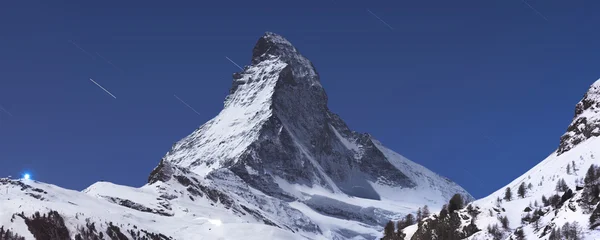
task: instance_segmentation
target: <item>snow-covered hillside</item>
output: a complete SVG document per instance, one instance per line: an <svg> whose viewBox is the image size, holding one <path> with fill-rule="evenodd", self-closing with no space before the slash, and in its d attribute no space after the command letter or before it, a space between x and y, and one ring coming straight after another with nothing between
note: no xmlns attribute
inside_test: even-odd
<svg viewBox="0 0 600 240"><path fill-rule="evenodd" d="M448 179L438 175L392 151L368 134L352 131L340 117L330 111L327 106L327 97L314 66L288 41L275 33L267 33L258 40L253 50L251 64L233 75L233 84L222 111L214 118L174 145L150 175L147 185L137 189L100 181L81 192L73 191L34 181L4 179L0 181L0 240L4 230L31 239L203 239L376 239L388 220L402 217L428 204L435 212L456 193L461 194L467 199L473 199L465 190Z"/></svg>
<svg viewBox="0 0 600 240"><path fill-rule="evenodd" d="M600 198L598 188L599 182L598 175L592 178L588 177L592 165L600 166L600 138L597 138L600 124L600 79L590 87L581 102L577 103L574 120L561 140L558 150L553 153L530 170L504 187L484 198L471 203L471 207L458 211L458 214L463 221L454 230L459 238L466 237L473 240L496 239L519 239L520 235L526 239L551 239L551 232L556 229L561 229L567 222L572 227L576 221L583 239L600 239L600 230L590 225L590 217L594 211L598 212L598 202ZM441 221L451 221L449 217L442 220L438 213L416 225L405 229L406 239L422 239L426 232L436 232L430 224ZM474 234L459 233L472 223L480 230ZM506 195L509 187L512 194L510 198ZM568 239L564 235L555 239ZM491 234L497 230L496 235Z"/></svg>

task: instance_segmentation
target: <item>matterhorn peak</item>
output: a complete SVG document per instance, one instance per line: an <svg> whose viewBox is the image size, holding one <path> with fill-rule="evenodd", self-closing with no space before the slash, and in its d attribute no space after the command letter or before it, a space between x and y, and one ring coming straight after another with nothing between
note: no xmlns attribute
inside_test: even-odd
<svg viewBox="0 0 600 240"><path fill-rule="evenodd" d="M557 151L558 155L568 151L580 143L592 137L600 136L600 80L598 80L592 84L580 102L576 104L575 115L572 122L567 129L567 131L561 138L560 146Z"/></svg>
<svg viewBox="0 0 600 240"><path fill-rule="evenodd" d="M251 186L272 196L290 199L294 195L282 187L281 182L300 183L307 186L324 188L333 193L342 193L361 198L378 199L382 198L375 186L418 190L426 175L436 180L427 188L435 188L439 192L440 202L450 198L456 192L471 198L461 187L423 168L429 174L414 174L398 163L405 161L394 161L395 156L369 135L352 131L341 118L329 110L327 96L320 82L320 78L311 62L306 58L285 38L274 33L268 32L259 38L253 50L253 62L240 72L234 74L233 85L220 114L177 143L164 159L204 177L213 177L219 169L228 169ZM414 169L423 169L420 165Z"/></svg>

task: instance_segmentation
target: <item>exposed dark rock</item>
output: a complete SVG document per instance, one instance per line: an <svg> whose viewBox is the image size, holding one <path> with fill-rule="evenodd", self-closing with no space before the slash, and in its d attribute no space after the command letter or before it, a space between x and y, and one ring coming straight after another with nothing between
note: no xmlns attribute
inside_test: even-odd
<svg viewBox="0 0 600 240"><path fill-rule="evenodd" d="M179 183L180 183L184 186L188 186L192 184L191 180L188 178L184 176L176 175L175 177Z"/></svg>
<svg viewBox="0 0 600 240"><path fill-rule="evenodd" d="M561 137L559 147L556 154L560 155L567 151L568 151L580 143L592 137L600 136L600 119L594 116L587 116L584 112L588 112L598 115L600 112L600 82L595 82L590 88L581 101L576 106L575 111L575 115L572 122L567 129L567 132Z"/></svg>
<svg viewBox="0 0 600 240"><path fill-rule="evenodd" d="M574 196L573 191L570 189L569 189L562 195L561 200L559 204L559 206L562 206L566 201Z"/></svg>
<svg viewBox="0 0 600 240"><path fill-rule="evenodd" d="M172 200L177 198L177 196L175 195L167 194L163 194L159 197L166 199L167 200Z"/></svg>
<svg viewBox="0 0 600 240"><path fill-rule="evenodd" d="M159 164L150 174L148 180L149 185L158 181L167 182L171 177L173 173L173 172L172 168L169 163L168 163L163 160L161 160Z"/></svg>
<svg viewBox="0 0 600 240"><path fill-rule="evenodd" d="M591 215L589 220L590 228L591 229L595 229L599 227L600 225L600 205L598 205Z"/></svg>
<svg viewBox="0 0 600 240"><path fill-rule="evenodd" d="M122 233L119 227L112 224L114 223L110 222L108 225L106 232L107 236L112 240L129 240L126 235Z"/></svg>
<svg viewBox="0 0 600 240"><path fill-rule="evenodd" d="M575 212L577 208L576 208L575 204L571 203L570 204L569 202L568 207L571 211Z"/></svg>
<svg viewBox="0 0 600 240"><path fill-rule="evenodd" d="M304 202L305 204L321 214L338 218L357 221L371 225L377 225L384 226L389 220L389 216L394 214L380 209L370 208L365 208L322 196L313 196L310 200Z"/></svg>
<svg viewBox="0 0 600 240"><path fill-rule="evenodd" d="M233 206L234 202L228 195L216 189L206 186L199 184L198 185L198 186L202 192L204 192L209 199L216 203L220 203L219 202L227 208L231 208Z"/></svg>
<svg viewBox="0 0 600 240"><path fill-rule="evenodd" d="M113 197L105 196L106 199L116 204L129 208L144 212L152 213L164 216L173 216L173 214L166 211L162 209L156 209L150 208L138 203L136 203L130 200L126 199L122 199L117 197Z"/></svg>
<svg viewBox="0 0 600 240"><path fill-rule="evenodd" d="M273 226L280 228L281 228L280 226L263 216L262 214L257 211L255 211L243 205L240 205L241 208L248 213L255 217L255 219L259 220L268 225Z"/></svg>
<svg viewBox="0 0 600 240"><path fill-rule="evenodd" d="M47 194L47 192L45 190L33 187L24 183L24 182L20 180L16 180L5 178L0 178L0 184L3 185L12 185L17 186L21 188L20 190L23 191L28 190L39 193Z"/></svg>
<svg viewBox="0 0 600 240"><path fill-rule="evenodd" d="M31 193L28 193L26 194L36 199L44 201L43 200L45 199L41 196L43 195Z"/></svg>
<svg viewBox="0 0 600 240"><path fill-rule="evenodd" d="M187 191L191 194L195 196L198 196L202 197L204 195L194 187L192 186L191 186L187 188Z"/></svg>

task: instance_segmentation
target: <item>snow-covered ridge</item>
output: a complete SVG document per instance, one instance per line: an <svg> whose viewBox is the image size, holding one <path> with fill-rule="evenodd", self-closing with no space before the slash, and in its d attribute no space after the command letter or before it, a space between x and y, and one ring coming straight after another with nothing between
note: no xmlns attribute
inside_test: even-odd
<svg viewBox="0 0 600 240"><path fill-rule="evenodd" d="M191 193L186 193L184 188L172 181L165 183L157 183L139 188L134 188L106 183L97 183L82 192L63 189L56 186L29 180L18 180L0 179L0 226L27 239L77 239L82 236L104 236L110 239L154 239L161 240L184 239L242 239L280 239L305 239L307 238L275 226L266 224L247 213L235 212L227 208L219 201L214 201L207 195L213 191L197 192L205 197L190 198ZM35 218L36 212L45 217L52 211L57 211L60 217L39 227L31 220L44 221L43 218ZM171 214L167 215L151 211L157 208L168 208ZM115 202L106 197L123 199L127 201ZM93 226L93 231L87 228ZM157 204L162 202L164 206Z"/></svg>
<svg viewBox="0 0 600 240"><path fill-rule="evenodd" d="M271 58L247 69L234 80L234 89L225 102L225 106L218 116L203 125L183 140L176 143L172 150L164 158L181 166L193 168L196 173L205 175L229 162L234 163L250 144L257 139L263 123L273 114L271 104L273 92L280 73L287 65L276 58Z"/></svg>

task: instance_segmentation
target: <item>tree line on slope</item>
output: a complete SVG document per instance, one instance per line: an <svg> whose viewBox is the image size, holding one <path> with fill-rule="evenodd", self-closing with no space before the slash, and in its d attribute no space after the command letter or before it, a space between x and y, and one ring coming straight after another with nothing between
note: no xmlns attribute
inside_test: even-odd
<svg viewBox="0 0 600 240"><path fill-rule="evenodd" d="M424 207L417 210L416 217L411 214L406 215L403 219L398 220L396 224L390 220L386 225L384 229L384 236L381 240L403 240L406 235L403 233L403 229L420 221L425 218L427 218L431 215L428 207L426 204Z"/></svg>
<svg viewBox="0 0 600 240"><path fill-rule="evenodd" d="M41 214L39 211L30 216L26 216L24 212L13 214L10 222L14 222L15 217L21 217L24 221L30 233L38 240L66 240L71 239L71 234L65 223L63 217L57 211L51 210L47 213ZM88 219L85 219L86 224L82 226L77 226L74 238L76 240L130 240L130 238L120 229L124 227L122 224L118 226L110 222L106 223L107 226L104 232L100 229L96 228L95 224ZM133 228L127 231L130 235L132 240L172 240L174 238L161 234L154 233L141 229L134 225ZM24 240L24 238L8 230L5 230L0 226L0 240ZM75 217L77 220L81 214L77 213Z"/></svg>
<svg viewBox="0 0 600 240"><path fill-rule="evenodd" d="M585 211L591 212L591 215L589 219L590 229L595 229L600 226L600 205L598 204L600 201L600 167L593 165L587 170L584 180L583 178L584 187L582 195L582 204L587 207L584 208Z"/></svg>
<svg viewBox="0 0 600 240"><path fill-rule="evenodd" d="M459 215L458 210L463 209L467 203L464 200L461 194L455 194L441 210L438 215L428 216L428 214L423 215L421 220L417 219L418 226L417 230L411 239L415 240L426 239L433 239L456 240L465 238L480 230L474 224L475 217L481 212L471 205L467 206L467 215ZM403 232L404 228L416 223L414 222L407 222L407 217L412 220L411 213L402 221L399 221L398 228L395 229L393 221L388 222L384 230L384 236L381 240L403 240L406 236ZM465 227L461 231L457 231L461 225L461 220L470 220L472 223Z"/></svg>
<svg viewBox="0 0 600 240"><path fill-rule="evenodd" d="M411 240L428 239L461 239L469 236L480 230L474 224L476 213L471 216L471 224L461 229L461 219L465 220L465 216L459 216L455 211L463 208L465 204L457 193L443 208L438 216L434 215L430 218L425 218L421 221L417 221L418 228ZM553 209L557 210L576 194L570 189L564 179L558 179L555 189L557 191L548 198L542 194L541 204L536 200L524 209L525 213L521 220L521 225L530 224L534 229L541 230L540 219ZM591 230L600 226L600 180L600 167L593 165L588 170L584 178L578 180L583 186L578 185L577 191L582 190L580 206L587 215L591 213L589 221ZM549 235L550 240L561 239L578 240L582 231L578 222L572 222L556 227L548 225L542 230L541 236ZM391 220L385 228L383 240L391 240L404 239L405 235L401 230L406 227L407 217L396 226ZM501 226L496 224L488 226L487 231L495 239L503 239L505 231L510 231L508 219L506 216L497 216ZM502 201L512 201L514 197L511 188L506 187L503 199L498 198L495 210L499 213L504 210L501 206ZM534 186L530 183L522 182L517 189L517 197L523 199ZM519 227L512 233L516 239L525 239L523 228ZM573 161L567 168L567 173L578 171ZM472 205L468 204L467 209L474 209ZM413 218L412 214L408 219L409 224ZM491 208L489 216L493 216ZM568 208L573 208L570 202ZM425 223L426 227L421 226Z"/></svg>
<svg viewBox="0 0 600 240"><path fill-rule="evenodd" d="M15 233L14 233L8 229L5 230L3 226L0 226L0 240L25 240L25 238Z"/></svg>

